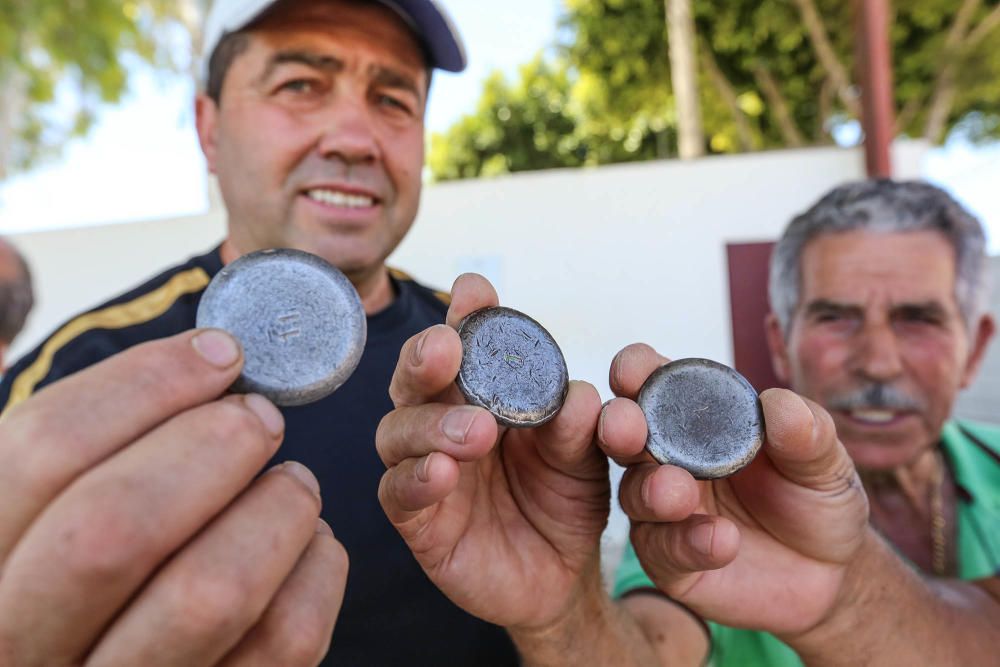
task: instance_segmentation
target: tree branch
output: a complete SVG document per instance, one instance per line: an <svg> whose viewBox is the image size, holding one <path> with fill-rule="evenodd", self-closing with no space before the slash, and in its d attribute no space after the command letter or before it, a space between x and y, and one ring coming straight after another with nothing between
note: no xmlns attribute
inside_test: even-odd
<svg viewBox="0 0 1000 667"><path fill-rule="evenodd" d="M754 66L753 71L754 77L774 113L774 118L785 142L790 147L802 147L805 142L789 111L789 107L776 82L770 72L763 63L757 62Z"/></svg>
<svg viewBox="0 0 1000 667"><path fill-rule="evenodd" d="M1000 5L997 5L969 35L962 45L963 50L968 50L974 48L993 30L1000 26Z"/></svg>
<svg viewBox="0 0 1000 667"><path fill-rule="evenodd" d="M754 144L752 131L745 115L739 105L738 97L729 81L718 65L710 45L703 39L700 52L705 69L717 90L729 108L735 125L740 146L742 151L747 152L754 149Z"/></svg>
<svg viewBox="0 0 1000 667"><path fill-rule="evenodd" d="M942 65L936 78L930 100L930 107L923 137L933 143L938 143L941 139L954 103L954 99L957 92L955 79L959 52L963 43L968 39L972 17L981 5L981 0L963 0L946 37L941 61Z"/></svg>
<svg viewBox="0 0 1000 667"><path fill-rule="evenodd" d="M850 79L845 68L838 58L828 37L825 25L813 0L793 0L809 35L818 59L821 65L835 86L838 97L850 114L857 118L861 118L861 109L857 99L852 93Z"/></svg>

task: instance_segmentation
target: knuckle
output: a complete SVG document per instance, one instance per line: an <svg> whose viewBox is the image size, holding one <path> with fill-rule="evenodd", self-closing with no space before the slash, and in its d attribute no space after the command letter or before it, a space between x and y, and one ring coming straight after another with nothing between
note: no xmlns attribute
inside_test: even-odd
<svg viewBox="0 0 1000 667"><path fill-rule="evenodd" d="M329 624L317 614L297 617L294 627L286 627L281 631L268 632L272 647L271 653L274 663L290 667L312 667L318 664L329 648L332 634L329 630Z"/></svg>
<svg viewBox="0 0 1000 667"><path fill-rule="evenodd" d="M83 517L69 521L59 530L58 549L57 555L64 564L66 570L74 579L95 584L112 581L144 568L151 558L155 546L146 521L139 520L129 508L131 504L119 502L100 511L90 511Z"/></svg>
<svg viewBox="0 0 1000 667"><path fill-rule="evenodd" d="M192 573L178 576L165 595L165 614L171 624L170 633L180 640L184 638L226 636L250 626L257 617L260 610L254 609L248 588L240 583L237 577L208 576L203 573Z"/></svg>

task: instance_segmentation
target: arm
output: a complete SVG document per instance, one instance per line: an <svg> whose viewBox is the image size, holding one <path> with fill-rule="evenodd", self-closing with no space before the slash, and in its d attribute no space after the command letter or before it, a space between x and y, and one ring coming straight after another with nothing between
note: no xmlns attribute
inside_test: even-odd
<svg viewBox="0 0 1000 667"><path fill-rule="evenodd" d="M275 407L259 396L221 396L239 373L243 358L236 342L219 331L192 332L139 346L54 384L8 411L0 423L0 616L0 664L32 666L68 664L107 665L241 665L264 662L297 665L315 664L324 651L339 607L346 574L346 556L328 528L317 521L321 501L314 477L300 465L285 465L254 479L280 444L285 422Z"/></svg>
<svg viewBox="0 0 1000 667"><path fill-rule="evenodd" d="M859 664L867 660L874 664L988 664L997 657L997 645L1000 640L1000 580L996 577L975 582L925 579L906 565L874 531L869 530L865 543L852 563L836 603L825 620L810 632L786 638L809 665L825 666Z"/></svg>
<svg viewBox="0 0 1000 667"><path fill-rule="evenodd" d="M650 463L642 452L645 433L634 428L603 430L602 447L628 467L622 483L621 504L632 520L632 543L648 576L661 589L706 617L726 625L769 631L797 651L810 664L825 666L867 664L984 664L995 659L1000 623L999 585L996 578L975 583L924 580L905 564L867 523L867 500L850 459L838 439L830 417L818 406L787 391L773 389L761 395L767 431L764 449L748 467L727 479L699 483L700 497L684 519L676 519L682 499L674 493L676 470ZM624 350L612 365L612 386L621 398L606 406L604 420L619 425L638 409L631 401L645 377L666 360L643 345Z"/></svg>

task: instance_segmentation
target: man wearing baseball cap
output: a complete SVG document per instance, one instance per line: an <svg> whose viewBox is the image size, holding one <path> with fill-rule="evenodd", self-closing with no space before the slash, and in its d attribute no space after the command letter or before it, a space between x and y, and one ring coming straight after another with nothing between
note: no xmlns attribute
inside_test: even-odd
<svg viewBox="0 0 1000 667"><path fill-rule="evenodd" d="M462 43L443 10L432 0L216 0L206 24L203 88L196 101L198 135L210 170L216 175L228 213L227 237L218 246L71 320L9 371L0 387L0 456L0 665L304 665L327 664L362 665L514 665L518 659L506 631L463 612L431 583L378 505L379 481L386 468L373 446L379 421L392 407L388 387L404 340L446 318L447 298L386 267L385 261L417 216L424 155L424 116L433 68L460 72L466 64ZM261 396L223 396L243 365L240 348L222 331L193 331L198 300L213 275L245 253L278 246L318 254L342 270L356 287L368 317L368 342L358 370L335 394L311 405L279 410Z"/></svg>

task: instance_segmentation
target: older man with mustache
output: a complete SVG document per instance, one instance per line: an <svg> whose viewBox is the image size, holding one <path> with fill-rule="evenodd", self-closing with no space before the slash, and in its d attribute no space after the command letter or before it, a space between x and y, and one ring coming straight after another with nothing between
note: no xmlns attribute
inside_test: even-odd
<svg viewBox="0 0 1000 667"><path fill-rule="evenodd" d="M988 282L984 234L979 222L943 191L928 184L882 180L848 184L833 190L790 224L773 252L770 280L771 311L766 324L773 365L779 378L796 392L817 402L831 414L837 435L856 466L868 499L870 524L925 581L923 586L880 574L892 568L872 567L854 604L852 638L831 653L828 641L819 655L830 664L854 664L868 660L906 664L905 650L915 650L927 664L968 664L951 652L949 658L919 648L929 642L943 648L960 635L952 625L966 624L965 650L986 661L986 635L963 621L945 605L934 607L937 596L970 609L978 603L995 610L1000 568L1000 429L949 419L958 392L972 383L996 326L986 310ZM796 606L775 604L779 596L766 586L767 573L780 568L777 559L759 557L755 581L728 587L728 598L707 606L695 597L677 596L711 618L726 621L726 625L710 624L709 643L692 640L719 665L798 665L802 633L783 632L774 618ZM652 592L625 597L649 635L657 629L664 635L660 609L673 602L653 587L630 548L619 574L618 594ZM734 478L735 505L749 511L730 513L742 533L756 528L781 543L781 518L775 512L754 512L754 492ZM784 571L784 586L797 602L804 602L811 582L790 567ZM636 541L643 562L661 590L659 558ZM878 622L865 621L860 609L882 598L887 611ZM738 589L755 586L759 593L756 610L737 604ZM673 622L670 643L697 636L692 623ZM871 633L883 636L877 643L885 652L865 653ZM823 534L836 533L836 526L816 527ZM768 633L733 627L770 629L785 642ZM927 626L912 624L916 616L926 616ZM914 627L933 627L936 632L913 632ZM738 561L750 545L745 538ZM904 591L920 590L919 600Z"/></svg>

